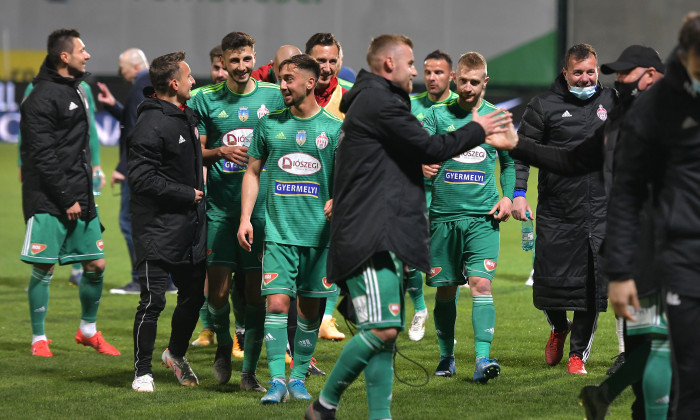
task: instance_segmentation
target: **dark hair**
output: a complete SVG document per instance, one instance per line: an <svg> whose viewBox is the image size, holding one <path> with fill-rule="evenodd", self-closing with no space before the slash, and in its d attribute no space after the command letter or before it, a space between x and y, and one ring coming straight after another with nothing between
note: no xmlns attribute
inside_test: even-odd
<svg viewBox="0 0 700 420"><path fill-rule="evenodd" d="M586 60L591 54L597 59L597 54L593 46L585 43L581 43L572 46L568 49L564 57L563 67L568 68L569 61L572 56L576 61Z"/></svg>
<svg viewBox="0 0 700 420"><path fill-rule="evenodd" d="M185 60L185 51L180 51L163 55L156 58L151 62L149 73L151 83L155 91L159 93L166 93L169 85L170 81L178 77L180 70L179 63Z"/></svg>
<svg viewBox="0 0 700 420"><path fill-rule="evenodd" d="M406 45L411 48L413 48L413 44L411 38L400 34L385 34L372 38L372 39L368 48L367 56L366 58L369 65L372 66L372 62L377 54L381 52L387 47L402 44Z"/></svg>
<svg viewBox="0 0 700 420"><path fill-rule="evenodd" d="M222 57L223 53L223 51L221 45L216 46L210 50L209 54L210 58L210 62L213 62L215 58L217 58Z"/></svg>
<svg viewBox="0 0 700 420"><path fill-rule="evenodd" d="M281 62L278 71L282 69L286 65L292 65L299 69L311 72L317 83L320 76L320 65L313 58L306 54L299 54L291 57Z"/></svg>
<svg viewBox="0 0 700 420"><path fill-rule="evenodd" d="M447 62L451 70L453 66L453 62L451 56L446 52L442 50L438 49L430 53L425 57L424 62L430 59L439 60L443 60Z"/></svg>
<svg viewBox="0 0 700 420"><path fill-rule="evenodd" d="M63 52L67 52L72 53L74 48L74 38L80 38L80 34L77 29L59 29L54 31L49 35L47 43L47 53L49 62L55 66L60 62L60 54Z"/></svg>
<svg viewBox="0 0 700 420"><path fill-rule="evenodd" d="M698 54L700 54L700 12L689 12L684 18L684 22L679 34L679 44L683 52L687 53L693 50Z"/></svg>
<svg viewBox="0 0 700 420"><path fill-rule="evenodd" d="M310 54L312 49L317 45L326 46L330 46L335 45L337 48L340 56L341 48L340 44L337 40L332 33L316 33L309 38L305 45L305 53Z"/></svg>
<svg viewBox="0 0 700 420"><path fill-rule="evenodd" d="M221 45L222 51L232 50L236 50L248 46L254 49L255 42L254 38L247 34L243 32L231 32L225 36L222 40Z"/></svg>

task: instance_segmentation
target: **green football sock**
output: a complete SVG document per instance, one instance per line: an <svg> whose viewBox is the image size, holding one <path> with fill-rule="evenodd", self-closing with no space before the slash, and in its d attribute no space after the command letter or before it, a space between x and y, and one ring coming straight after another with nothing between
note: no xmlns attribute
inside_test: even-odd
<svg viewBox="0 0 700 420"><path fill-rule="evenodd" d="M415 312L427 310L426 306L423 291L423 274L419 270L411 269L409 276L407 290L410 297L413 303Z"/></svg>
<svg viewBox="0 0 700 420"><path fill-rule="evenodd" d="M474 334L474 339L475 355L476 359L483 357L489 358L490 347L493 339L496 314L492 295L472 296L473 307L472 312L472 323Z"/></svg>
<svg viewBox="0 0 700 420"><path fill-rule="evenodd" d="M28 296L30 313L30 317L33 335L45 335L44 325L49 299L49 284L52 277L52 273L48 273L33 266L28 289Z"/></svg>
<svg viewBox="0 0 700 420"><path fill-rule="evenodd" d="M246 312L245 316L246 322L245 339L244 343L239 343L239 347L242 345L244 352L244 357L242 365L242 370L248 372L255 372L257 367L263 344L263 338L265 334L264 328L266 313L265 303L258 305L246 305Z"/></svg>
<svg viewBox="0 0 700 420"><path fill-rule="evenodd" d="M287 346L287 332L288 314L275 314L267 312L264 319L264 338L266 346L268 365L271 379L282 378L286 378L285 371L285 354Z"/></svg>
<svg viewBox="0 0 700 420"><path fill-rule="evenodd" d="M609 404L622 393L625 388L641 380L650 350L650 342L648 341L635 348L634 351L626 353L625 362L614 374L609 376L600 386L600 390L603 397Z"/></svg>
<svg viewBox="0 0 700 420"><path fill-rule="evenodd" d="M246 329L246 316L248 309L244 298L240 292L236 288L236 284L232 285L230 293L233 310L235 327L237 328Z"/></svg>
<svg viewBox="0 0 700 420"><path fill-rule="evenodd" d="M314 352L318 338L320 323L319 318L308 321L298 316L297 321L297 328L295 334L294 341L295 341L293 358L294 362L292 371L290 375L290 379L304 380L309 364Z"/></svg>
<svg viewBox="0 0 700 420"><path fill-rule="evenodd" d="M96 322L97 314L102 293L104 272L102 271L97 272L93 271L84 271L82 280L79 286L79 293L82 309L81 320L92 322Z"/></svg>
<svg viewBox="0 0 700 420"><path fill-rule="evenodd" d="M455 298L444 300L435 298L435 307L433 312L434 316L434 320L441 356L450 356L454 355L454 347L455 325L457 312L456 307Z"/></svg>
<svg viewBox="0 0 700 420"><path fill-rule="evenodd" d="M208 296L205 296L205 301L201 308L200 307L199 316L202 323L203 329L208 329L212 330L213 328L208 308Z"/></svg>
<svg viewBox="0 0 700 420"><path fill-rule="evenodd" d="M366 367L372 357L382 349L384 343L370 331L362 330L349 341L343 349L326 381L323 389L320 395L325 401L332 405L337 406L342 394L346 389L358 376Z"/></svg>
<svg viewBox="0 0 700 420"><path fill-rule="evenodd" d="M650 420L661 419L666 419L669 404L671 383L671 372L672 372L669 341L666 339L653 339L651 342L651 348L644 371L642 382L646 419Z"/></svg>
<svg viewBox="0 0 700 420"><path fill-rule="evenodd" d="M214 307L211 302L208 302L208 311L210 315L210 321L216 334L217 341L219 346L227 345L233 342L233 340L230 331L230 320L229 318L230 306L228 302L219 307Z"/></svg>
<svg viewBox="0 0 700 420"><path fill-rule="evenodd" d="M81 270L82 268L82 263L78 262L76 262L71 265L72 269L77 270Z"/></svg>
<svg viewBox="0 0 700 420"><path fill-rule="evenodd" d="M325 319L332 318L336 306L339 299L340 289L336 287L336 291L331 295L327 296L326 300L326 304L323 317Z"/></svg>
<svg viewBox="0 0 700 420"><path fill-rule="evenodd" d="M369 414L369 419L390 419L391 415L390 411L394 373L392 361L393 357L393 350L394 342L386 343L380 351L372 356L364 371L365 377Z"/></svg>

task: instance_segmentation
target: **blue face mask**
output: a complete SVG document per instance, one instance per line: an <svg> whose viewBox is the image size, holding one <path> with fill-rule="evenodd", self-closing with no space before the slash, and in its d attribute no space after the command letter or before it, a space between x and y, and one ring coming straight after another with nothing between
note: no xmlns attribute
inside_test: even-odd
<svg viewBox="0 0 700 420"><path fill-rule="evenodd" d="M593 96L596 90L596 86L582 87L569 87L569 90L573 95L582 100L586 100Z"/></svg>

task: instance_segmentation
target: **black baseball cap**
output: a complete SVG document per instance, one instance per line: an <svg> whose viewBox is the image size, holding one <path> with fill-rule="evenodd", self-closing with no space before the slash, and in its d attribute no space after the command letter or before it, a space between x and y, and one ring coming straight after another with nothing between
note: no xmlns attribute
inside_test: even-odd
<svg viewBox="0 0 700 420"><path fill-rule="evenodd" d="M650 47L638 45L633 45L626 48L615 62L605 64L601 65L601 71L605 74L609 74L621 71L627 71L637 67L654 68L661 73L665 73L665 67L658 53Z"/></svg>

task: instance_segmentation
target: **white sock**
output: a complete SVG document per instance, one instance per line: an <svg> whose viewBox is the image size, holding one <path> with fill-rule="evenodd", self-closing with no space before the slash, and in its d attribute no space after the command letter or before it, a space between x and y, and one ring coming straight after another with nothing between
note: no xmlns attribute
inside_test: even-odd
<svg viewBox="0 0 700 420"><path fill-rule="evenodd" d="M426 315L428 313L427 308L426 309L419 311L417 311L413 314L416 315L420 314L422 315Z"/></svg>
<svg viewBox="0 0 700 420"><path fill-rule="evenodd" d="M89 322L82 320L80 322L80 327L79 327L82 333L85 337L89 338L95 335L97 331L96 330L96 323L94 322Z"/></svg>
<svg viewBox="0 0 700 420"><path fill-rule="evenodd" d="M620 317L616 317L616 331L618 339L619 350L619 354L625 352L625 348L623 331L624 327L624 319Z"/></svg>
<svg viewBox="0 0 700 420"><path fill-rule="evenodd" d="M32 345L39 341L45 340L43 341L48 341L46 335L33 335L32 338Z"/></svg>

